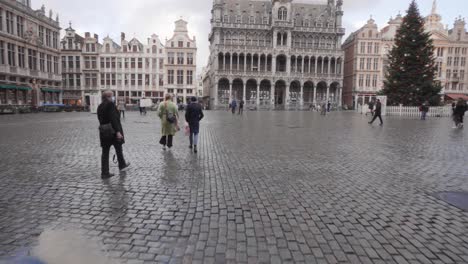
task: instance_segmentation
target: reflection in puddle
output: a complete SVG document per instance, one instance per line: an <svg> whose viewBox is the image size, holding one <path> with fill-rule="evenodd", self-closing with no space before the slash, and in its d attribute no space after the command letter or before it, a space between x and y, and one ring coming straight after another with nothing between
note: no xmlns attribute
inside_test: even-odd
<svg viewBox="0 0 468 264"><path fill-rule="evenodd" d="M105 254L99 249L102 249L102 245L96 241L91 240L86 238L78 232L72 231L49 230L42 233L38 240L38 245L32 249L31 254L34 258L22 258L12 262L14 263L41 264L84 264L116 264L119 263L105 256Z"/></svg>

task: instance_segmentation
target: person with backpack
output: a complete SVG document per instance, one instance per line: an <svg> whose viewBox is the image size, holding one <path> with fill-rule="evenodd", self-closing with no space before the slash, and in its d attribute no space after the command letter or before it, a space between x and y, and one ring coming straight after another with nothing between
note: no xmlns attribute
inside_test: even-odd
<svg viewBox="0 0 468 264"><path fill-rule="evenodd" d="M166 94L164 102L160 104L158 111L158 115L161 120L161 138L159 142L163 147L165 151L167 146L170 150L173 146L173 138L176 133L179 129L178 122L178 118L179 120L177 105L172 102L173 98L172 94Z"/></svg>
<svg viewBox="0 0 468 264"><path fill-rule="evenodd" d="M119 170L122 172L128 169L131 163L127 163L124 158L122 146L125 142L124 134L120 119L120 114L114 102L115 100L112 91L105 91L102 95L102 103L98 106L97 113L100 126L99 127L100 141L102 149L101 162L101 179L109 179L115 175L109 172L109 158L110 148L114 146L119 166Z"/></svg>
<svg viewBox="0 0 468 264"><path fill-rule="evenodd" d="M187 107L185 115L186 122L188 123L189 127L189 138L190 144L188 148L193 149L194 153L197 153L198 138L200 125L200 121L202 120L204 116L201 105L197 102L197 98L192 96L191 101L191 102Z"/></svg>

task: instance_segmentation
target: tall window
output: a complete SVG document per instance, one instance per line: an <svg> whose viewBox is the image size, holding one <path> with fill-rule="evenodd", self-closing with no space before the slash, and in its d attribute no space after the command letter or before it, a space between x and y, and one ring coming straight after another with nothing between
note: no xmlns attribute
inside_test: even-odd
<svg viewBox="0 0 468 264"><path fill-rule="evenodd" d="M285 7L281 7L278 11L278 18L279 20L286 21L287 19L287 9Z"/></svg>
<svg viewBox="0 0 468 264"><path fill-rule="evenodd" d="M184 71L182 70L177 70L177 84L183 84L184 76Z"/></svg>
<svg viewBox="0 0 468 264"><path fill-rule="evenodd" d="M187 70L187 85L192 85L193 83L193 71L189 70L188 72Z"/></svg>
<svg viewBox="0 0 468 264"><path fill-rule="evenodd" d="M53 43L53 48L56 49L58 48L58 34L57 32L53 32L53 41L52 45Z"/></svg>
<svg viewBox="0 0 468 264"><path fill-rule="evenodd" d="M0 8L0 31L3 31L3 10L4 9Z"/></svg>
<svg viewBox="0 0 468 264"><path fill-rule="evenodd" d="M15 50L16 48L14 44L7 43L8 55L8 64L11 66L16 66L15 55Z"/></svg>
<svg viewBox="0 0 468 264"><path fill-rule="evenodd" d="M187 64L189 65L193 65L193 53L187 53Z"/></svg>
<svg viewBox="0 0 468 264"><path fill-rule="evenodd" d="M51 31L50 29L46 29L46 46L49 47L51 46Z"/></svg>
<svg viewBox="0 0 468 264"><path fill-rule="evenodd" d="M39 41L40 43L44 43L44 28L43 26L39 26Z"/></svg>
<svg viewBox="0 0 468 264"><path fill-rule="evenodd" d="M47 55L47 72L51 73L52 71L52 55Z"/></svg>
<svg viewBox="0 0 468 264"><path fill-rule="evenodd" d="M21 68L25 68L25 48L23 47L18 46L18 66Z"/></svg>
<svg viewBox="0 0 468 264"><path fill-rule="evenodd" d="M373 44L374 43L370 42L368 44L368 51L367 49L368 54L372 54L372 50Z"/></svg>
<svg viewBox="0 0 468 264"><path fill-rule="evenodd" d="M366 87L370 87L371 81L371 76L370 75L366 75L366 84L365 82Z"/></svg>
<svg viewBox="0 0 468 264"><path fill-rule="evenodd" d="M7 33L11 34L15 33L13 31L14 20L13 22L13 13L8 11L6 11L6 19Z"/></svg>
<svg viewBox="0 0 468 264"><path fill-rule="evenodd" d="M138 74L138 86L142 86L143 84L143 75L142 74Z"/></svg>
<svg viewBox="0 0 468 264"><path fill-rule="evenodd" d="M366 44L367 43L363 42L362 41L360 49L360 53L363 54L365 53Z"/></svg>
<svg viewBox="0 0 468 264"><path fill-rule="evenodd" d="M168 52L168 64L174 64L174 53L172 52Z"/></svg>
<svg viewBox="0 0 468 264"><path fill-rule="evenodd" d="M45 54L41 52L40 54L39 52L40 66L40 70L41 72L45 72Z"/></svg>
<svg viewBox="0 0 468 264"><path fill-rule="evenodd" d="M59 58L58 56L54 56L53 61L54 59L54 73L57 74L59 73Z"/></svg>
<svg viewBox="0 0 468 264"><path fill-rule="evenodd" d="M181 48L183 47L183 41L178 41L178 47Z"/></svg>
<svg viewBox="0 0 468 264"><path fill-rule="evenodd" d="M374 58L374 70L376 70L377 71L379 67L379 59L378 58Z"/></svg>
<svg viewBox="0 0 468 264"><path fill-rule="evenodd" d="M379 43L375 43L374 49L374 53L377 54L381 53L380 52L380 44Z"/></svg>
<svg viewBox="0 0 468 264"><path fill-rule="evenodd" d="M37 52L35 50L29 49L28 50L28 63L29 69L33 70L37 70Z"/></svg>
<svg viewBox="0 0 468 264"><path fill-rule="evenodd" d="M373 75L372 86L372 87L377 88L378 76L379 75Z"/></svg>
<svg viewBox="0 0 468 264"><path fill-rule="evenodd" d="M66 71L65 70L67 67L67 61L66 57L67 58L66 56L62 56L61 58L62 66L62 71Z"/></svg>
<svg viewBox="0 0 468 264"><path fill-rule="evenodd" d="M5 64L4 51L4 41L0 41L0 64Z"/></svg>
<svg viewBox="0 0 468 264"><path fill-rule="evenodd" d="M359 76L359 86L361 89L364 85L364 77L361 73Z"/></svg>
<svg viewBox="0 0 468 264"><path fill-rule="evenodd" d="M138 68L141 69L143 68L143 58L138 58Z"/></svg>
<svg viewBox="0 0 468 264"><path fill-rule="evenodd" d="M24 21L23 17L19 16L17 16L17 34L19 37L23 37L24 29Z"/></svg>
<svg viewBox="0 0 468 264"><path fill-rule="evenodd" d="M131 58L131 67L132 69L136 68L136 59L135 58Z"/></svg>
<svg viewBox="0 0 468 264"><path fill-rule="evenodd" d="M108 42L105 46L105 51L106 53L110 53L110 45Z"/></svg>
<svg viewBox="0 0 468 264"><path fill-rule="evenodd" d="M80 69L81 65L80 67L80 56L76 56L75 59L76 59L75 62L76 69Z"/></svg>
<svg viewBox="0 0 468 264"><path fill-rule="evenodd" d="M168 84L174 84L174 70L168 70Z"/></svg>
<svg viewBox="0 0 468 264"><path fill-rule="evenodd" d="M364 70L365 68L365 58L361 58L360 61L360 68L359 66L360 70Z"/></svg>
<svg viewBox="0 0 468 264"><path fill-rule="evenodd" d="M369 70L371 70L372 64L372 60L373 59L369 58L367 60L367 65L366 69Z"/></svg>
<svg viewBox="0 0 468 264"><path fill-rule="evenodd" d="M184 64L184 53L177 53L177 64L181 65Z"/></svg>

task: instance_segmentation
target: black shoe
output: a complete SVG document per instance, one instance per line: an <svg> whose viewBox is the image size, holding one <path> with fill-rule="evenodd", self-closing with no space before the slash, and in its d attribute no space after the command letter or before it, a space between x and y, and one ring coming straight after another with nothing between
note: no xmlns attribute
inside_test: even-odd
<svg viewBox="0 0 468 264"><path fill-rule="evenodd" d="M102 174L101 177L103 180L109 179L114 176L115 176L115 175L111 173L106 173L108 174Z"/></svg>
<svg viewBox="0 0 468 264"><path fill-rule="evenodd" d="M189 149L192 149L194 147L191 145L189 145Z"/></svg>
<svg viewBox="0 0 468 264"><path fill-rule="evenodd" d="M130 164L128 161L125 166L125 167L118 169L121 171L119 172L124 172L128 170L130 166Z"/></svg>
<svg viewBox="0 0 468 264"><path fill-rule="evenodd" d="M194 153L197 153L198 152L197 147L195 144L194 149Z"/></svg>

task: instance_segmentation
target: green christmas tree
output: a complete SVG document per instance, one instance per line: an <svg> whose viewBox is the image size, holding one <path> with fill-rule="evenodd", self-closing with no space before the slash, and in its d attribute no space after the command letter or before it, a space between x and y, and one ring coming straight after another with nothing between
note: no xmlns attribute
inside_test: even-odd
<svg viewBox="0 0 468 264"><path fill-rule="evenodd" d="M418 106L427 101L432 105L439 105L441 87L440 83L435 80L436 74L436 70L433 43L430 34L425 32L424 25L424 20L421 16L416 2L413 0L403 20L403 22L395 37L395 45L389 55L389 65L384 84L383 92L388 98L388 104L393 105Z"/></svg>

